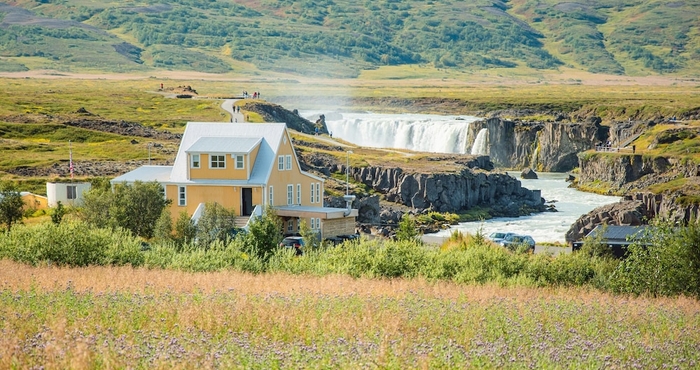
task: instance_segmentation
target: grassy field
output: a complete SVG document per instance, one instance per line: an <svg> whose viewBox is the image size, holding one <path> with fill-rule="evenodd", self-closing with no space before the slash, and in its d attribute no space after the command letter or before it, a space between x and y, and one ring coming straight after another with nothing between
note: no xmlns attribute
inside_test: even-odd
<svg viewBox="0 0 700 370"><path fill-rule="evenodd" d="M147 163L149 142L155 142L167 149L151 152L156 163L172 162L177 143L136 137L138 144L130 143L134 137L65 126L63 122L87 119L99 119L111 122L127 121L162 130L180 133L187 121L227 121L228 115L220 108L221 98L238 95L243 91L260 91L265 99L280 103L286 108L363 109L378 111L466 114L503 109L533 109L533 119L546 119L549 110L600 115L607 121L679 115L700 106L700 91L694 79L647 77L643 78L597 75L582 72L552 73L532 76L509 69L465 73L412 66L401 66L367 71L357 79L310 79L275 73L260 75L217 75L188 72L161 72L156 75L85 75L27 72L14 76L23 78L0 77L5 93L0 95L0 172L0 177L40 183L39 179L20 178L6 172L21 167L47 168L54 165L66 165L70 139L75 162L132 161ZM354 149L353 159L354 165L390 162L399 166L419 166L421 155L407 155L398 151L367 150L360 153ZM677 143L659 145L651 154L694 155L696 138ZM190 86L198 92L200 99L172 99L179 86ZM665 127L657 126L642 142L650 141ZM81 108L87 110L92 116L75 113ZM642 152L647 145L637 145ZM42 191L32 186L26 190Z"/></svg>
<svg viewBox="0 0 700 370"><path fill-rule="evenodd" d="M5 368L125 368L421 368L695 368L700 360L700 303L687 298L663 299L617 297L581 289L534 289L428 283L421 280L366 280L338 276L316 277L275 274L253 275L231 272L200 274L115 267L71 269L48 267L35 268L0 260L0 367Z"/></svg>

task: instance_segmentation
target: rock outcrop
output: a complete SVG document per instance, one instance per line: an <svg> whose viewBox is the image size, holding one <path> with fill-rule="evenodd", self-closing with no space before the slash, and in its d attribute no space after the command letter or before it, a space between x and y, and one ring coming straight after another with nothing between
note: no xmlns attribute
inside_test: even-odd
<svg viewBox="0 0 700 370"><path fill-rule="evenodd" d="M539 190L530 190L522 187L520 181L506 174L477 171L465 168L455 173L409 173L399 168L364 167L350 169L350 175L355 181L359 181L382 194L386 200L416 209L423 209L441 212L457 212L464 211L476 206L490 207L494 216L514 216L546 210Z"/></svg>
<svg viewBox="0 0 700 370"><path fill-rule="evenodd" d="M596 143L603 141L607 138L607 130L594 121L579 123L511 121L499 118L492 118L472 123L469 129L469 137L476 138L477 133L483 128L488 128L489 156L494 164L499 167L521 169L527 166L540 171L565 172L571 170L579 165L578 153L595 147Z"/></svg>
<svg viewBox="0 0 700 370"><path fill-rule="evenodd" d="M700 165L691 162L676 158L660 156L655 157L636 154L597 153L583 153L579 156L580 166L580 174L578 178L578 184L583 185L603 182L610 190L610 194L625 194L638 189L644 189L656 184L666 183L678 177L690 178L700 176Z"/></svg>
<svg viewBox="0 0 700 370"><path fill-rule="evenodd" d="M279 105L266 102L252 100L254 101L247 101L242 107L243 110L255 112L261 115L266 122L282 122L286 123L288 128L308 134L315 134L316 125L312 122ZM327 134L328 131L324 120L323 123L319 128L319 133Z"/></svg>

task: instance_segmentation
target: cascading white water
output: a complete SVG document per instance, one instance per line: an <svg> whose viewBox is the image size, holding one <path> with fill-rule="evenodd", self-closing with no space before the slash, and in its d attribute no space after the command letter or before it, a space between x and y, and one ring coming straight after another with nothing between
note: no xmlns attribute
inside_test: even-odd
<svg viewBox="0 0 700 370"><path fill-rule="evenodd" d="M389 148L400 148L418 151L442 153L467 153L468 142L467 137L469 124L479 119L478 117L466 116L457 117L451 116L405 114L343 113L341 119L326 119L326 124L333 137L341 138L355 144L368 147Z"/></svg>
<svg viewBox="0 0 700 370"><path fill-rule="evenodd" d="M487 155L488 153L487 140L488 128L482 128L478 133L471 149L471 155Z"/></svg>

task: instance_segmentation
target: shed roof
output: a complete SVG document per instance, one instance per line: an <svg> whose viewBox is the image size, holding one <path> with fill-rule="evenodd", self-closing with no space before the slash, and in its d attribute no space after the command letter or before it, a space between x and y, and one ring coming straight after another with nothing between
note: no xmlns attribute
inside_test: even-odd
<svg viewBox="0 0 700 370"><path fill-rule="evenodd" d="M615 242L622 244L629 244L628 237L633 240L641 238L650 226L646 225L637 226L621 225L598 225L586 236L595 238L598 237L599 233L603 232L603 236L600 236L606 243Z"/></svg>
<svg viewBox="0 0 700 370"><path fill-rule="evenodd" d="M123 182L132 183L136 181L141 181L145 182L156 181L160 183L167 181L173 168L172 166L150 166L143 166L117 177L110 181L112 184L123 183Z"/></svg>

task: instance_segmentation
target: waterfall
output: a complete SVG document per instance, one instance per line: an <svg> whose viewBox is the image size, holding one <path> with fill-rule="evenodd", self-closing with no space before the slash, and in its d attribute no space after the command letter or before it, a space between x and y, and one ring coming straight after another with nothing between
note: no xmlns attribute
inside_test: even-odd
<svg viewBox="0 0 700 370"><path fill-rule="evenodd" d="M326 125L335 138L340 138L354 144L367 147L407 149L417 151L443 153L467 153L468 140L467 135L469 124L480 118L468 116L462 117L431 115L406 114L343 113L340 118L332 120L326 119Z"/></svg>
<svg viewBox="0 0 700 370"><path fill-rule="evenodd" d="M487 143L488 135L487 137L488 132L488 128L482 128L478 133L471 149L471 155L488 155L488 148Z"/></svg>

